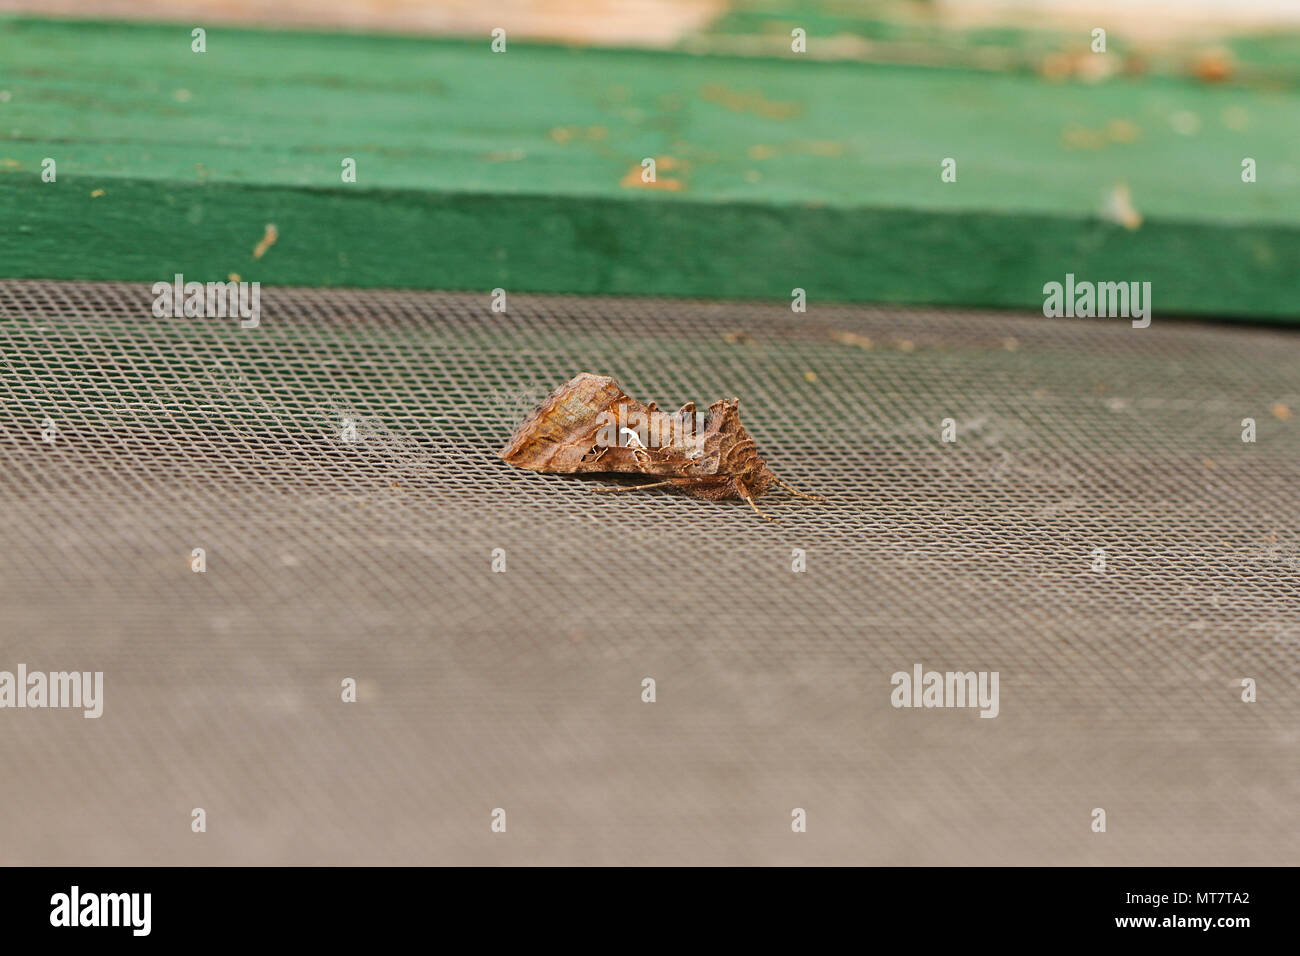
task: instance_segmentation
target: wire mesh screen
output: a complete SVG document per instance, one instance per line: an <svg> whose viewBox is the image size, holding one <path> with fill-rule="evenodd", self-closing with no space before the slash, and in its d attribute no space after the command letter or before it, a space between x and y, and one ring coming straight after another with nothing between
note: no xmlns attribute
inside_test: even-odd
<svg viewBox="0 0 1300 956"><path fill-rule="evenodd" d="M806 315L781 305L511 296L504 314L484 295L263 289L259 327L219 318L155 318L147 285L0 283L0 669L103 672L102 717L39 707L0 712L0 861L7 863L1296 863L1300 846L1300 339L1277 332L1157 321L1141 331L1119 321L813 305ZM764 495L765 522L742 501L699 501L667 489L599 496L602 478L548 476L512 469L495 456L533 405L579 370L613 375L633 398L667 407L739 396L742 419L774 474L829 501ZM997 717L974 708L895 707L895 673L998 672Z"/></svg>

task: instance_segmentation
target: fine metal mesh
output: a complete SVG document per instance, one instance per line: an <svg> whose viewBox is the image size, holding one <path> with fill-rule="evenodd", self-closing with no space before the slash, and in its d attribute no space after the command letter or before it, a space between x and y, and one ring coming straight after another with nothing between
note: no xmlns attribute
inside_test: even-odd
<svg viewBox="0 0 1300 956"><path fill-rule="evenodd" d="M1156 321L1143 331L1118 321L879 308L734 304L511 295L507 314L492 313L488 295L263 289L261 326L244 331L234 319L155 319L148 286L9 281L0 290L0 669L104 671L105 711L0 710L0 863L924 863L1293 864L1300 862L1300 338L1281 332ZM614 375L632 397L666 407L739 395L743 420L776 475L830 499L825 505L773 493L758 502L778 520L764 523L742 501L702 502L668 490L593 495L598 480L515 471L495 457L514 427L547 391L582 370ZM892 673L925 669L1000 672L1000 714L890 706ZM359 702L340 701L342 678L358 680ZM808 811L808 833L790 832L794 807ZM207 833L190 832L193 807L207 810ZM1242 703L1242 678L1257 681L1258 702ZM641 702L643 677L656 679L657 702ZM1090 831L1095 807L1107 810L1107 833ZM505 835L489 828L496 807L508 811ZM1242 419L1256 419L1257 442L1242 442ZM206 572L191 571L191 549L205 549ZM806 572L792 572L793 549L806 552Z"/></svg>

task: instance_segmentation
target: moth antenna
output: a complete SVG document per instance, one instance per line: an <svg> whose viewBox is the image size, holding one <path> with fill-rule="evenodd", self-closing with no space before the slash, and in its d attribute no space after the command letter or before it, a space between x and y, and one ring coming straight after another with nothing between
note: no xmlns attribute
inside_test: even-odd
<svg viewBox="0 0 1300 956"><path fill-rule="evenodd" d="M807 499L820 502L826 502L826 498L816 495L803 492L797 489L773 475L773 477L777 484L794 495Z"/></svg>
<svg viewBox="0 0 1300 956"><path fill-rule="evenodd" d="M596 492L622 492L642 490L672 484L672 480L666 480L645 484L626 486L602 486L591 489Z"/></svg>

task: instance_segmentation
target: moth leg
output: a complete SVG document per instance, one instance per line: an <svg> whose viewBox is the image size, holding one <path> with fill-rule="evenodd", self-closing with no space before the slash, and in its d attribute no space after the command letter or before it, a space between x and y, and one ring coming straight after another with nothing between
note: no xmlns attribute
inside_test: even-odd
<svg viewBox="0 0 1300 956"><path fill-rule="evenodd" d="M626 486L602 486L591 489L596 492L624 492L642 490L673 484L672 479L645 484Z"/></svg>
<svg viewBox="0 0 1300 956"><path fill-rule="evenodd" d="M738 489L740 494L751 506L751 507L758 515L767 520L772 521L776 520L776 519L760 510L753 499L750 495Z"/></svg>
<svg viewBox="0 0 1300 956"><path fill-rule="evenodd" d="M825 502L827 499L821 496L811 494L803 492L797 489L773 475L775 482L789 492L797 496L811 500L821 502Z"/></svg>

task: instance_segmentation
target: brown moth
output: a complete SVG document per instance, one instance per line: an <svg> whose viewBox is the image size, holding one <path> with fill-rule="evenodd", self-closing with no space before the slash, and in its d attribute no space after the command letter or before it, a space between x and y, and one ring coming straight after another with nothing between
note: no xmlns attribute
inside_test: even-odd
<svg viewBox="0 0 1300 956"><path fill-rule="evenodd" d="M661 477L665 480L640 485L597 488L596 491L630 491L673 485L700 499L744 498L758 514L771 520L753 501L776 484L796 495L820 501L824 499L798 491L774 476L756 450L755 443L740 423L737 398L713 402L706 416L697 412L694 403L687 403L675 414L660 412L655 404L644 405L628 396L613 378L583 372L555 390L523 421L500 456L508 463L527 470L556 474L595 473L630 473Z"/></svg>

